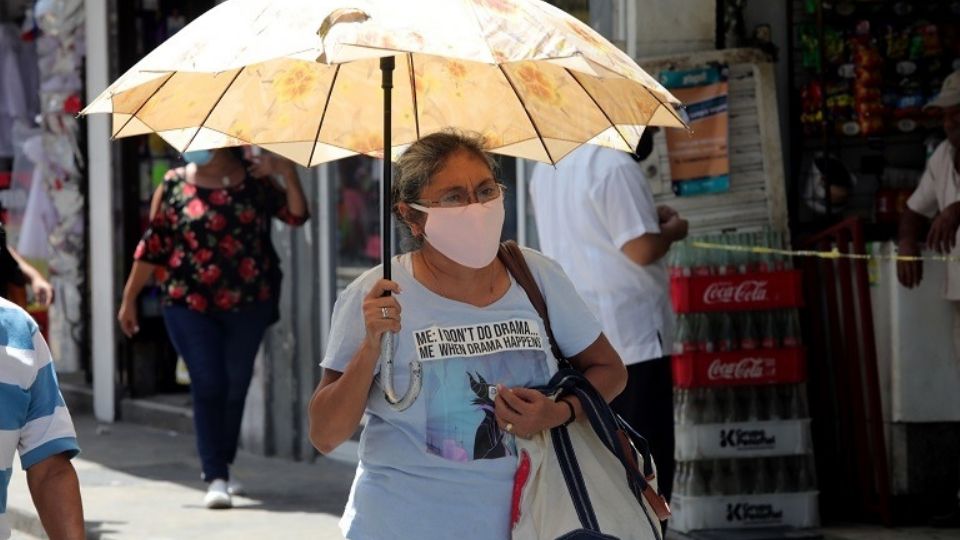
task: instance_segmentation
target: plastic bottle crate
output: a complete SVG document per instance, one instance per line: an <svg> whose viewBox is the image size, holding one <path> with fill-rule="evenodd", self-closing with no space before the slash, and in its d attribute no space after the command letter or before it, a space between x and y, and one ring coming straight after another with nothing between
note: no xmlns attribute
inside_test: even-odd
<svg viewBox="0 0 960 540"><path fill-rule="evenodd" d="M789 348L740 350L725 352L696 352L679 354L672 357L672 367L674 386L678 388L689 388L801 383L806 380L805 359L805 350L802 346Z"/></svg>
<svg viewBox="0 0 960 540"><path fill-rule="evenodd" d="M744 274L697 276L672 276L670 285L672 302L676 313L752 311L799 307L803 306L802 285L802 273L798 270L784 270L771 272L755 272Z"/></svg>

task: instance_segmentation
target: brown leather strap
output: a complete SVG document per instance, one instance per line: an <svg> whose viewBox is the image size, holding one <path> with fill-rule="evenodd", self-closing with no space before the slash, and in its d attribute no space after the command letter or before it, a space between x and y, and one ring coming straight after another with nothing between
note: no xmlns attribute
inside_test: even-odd
<svg viewBox="0 0 960 540"><path fill-rule="evenodd" d="M572 367L569 361L560 351L553 333L548 314L546 302L538 285L527 264L520 248L515 241L511 240L501 243L498 254L499 258L519 285L523 288L532 304L542 319L553 353L561 367L566 368Z"/></svg>

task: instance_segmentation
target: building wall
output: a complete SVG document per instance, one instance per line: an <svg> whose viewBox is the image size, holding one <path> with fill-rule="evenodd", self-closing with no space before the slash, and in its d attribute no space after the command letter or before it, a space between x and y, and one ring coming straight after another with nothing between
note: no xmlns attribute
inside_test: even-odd
<svg viewBox="0 0 960 540"><path fill-rule="evenodd" d="M716 0L682 0L683 9L678 9L678 2L674 0L625 0L629 2L635 2L637 57L645 57L687 52L709 50L714 48L716 19Z"/></svg>

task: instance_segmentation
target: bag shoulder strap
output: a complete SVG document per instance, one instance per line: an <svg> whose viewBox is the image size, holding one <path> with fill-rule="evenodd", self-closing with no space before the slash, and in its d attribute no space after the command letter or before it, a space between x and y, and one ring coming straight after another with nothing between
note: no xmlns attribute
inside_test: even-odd
<svg viewBox="0 0 960 540"><path fill-rule="evenodd" d="M546 302L518 244L512 240L501 242L498 254L499 258L519 285L523 288L533 306L543 321L547 336L550 341L551 349L561 368L571 368L570 362L560 351L553 333L548 313Z"/></svg>

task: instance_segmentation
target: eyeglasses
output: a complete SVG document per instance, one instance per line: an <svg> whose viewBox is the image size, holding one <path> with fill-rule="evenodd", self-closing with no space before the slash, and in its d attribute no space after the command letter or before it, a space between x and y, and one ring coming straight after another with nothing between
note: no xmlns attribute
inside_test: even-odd
<svg viewBox="0 0 960 540"><path fill-rule="evenodd" d="M474 191L471 198L469 191L465 188L459 187L450 190L437 200L430 200L422 199L418 202L425 206L431 207L452 208L463 207L469 205L473 201L482 204L493 201L500 197L507 189L505 185L491 181L483 184Z"/></svg>

